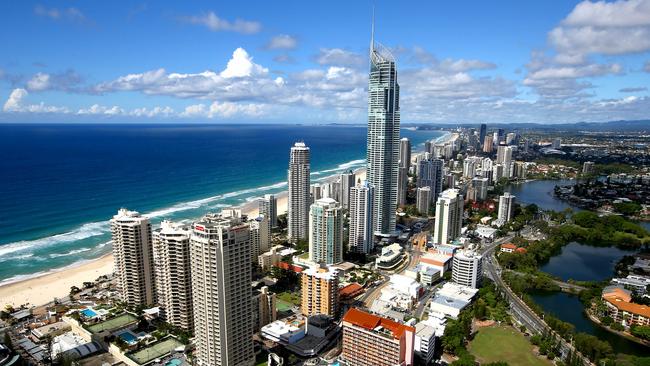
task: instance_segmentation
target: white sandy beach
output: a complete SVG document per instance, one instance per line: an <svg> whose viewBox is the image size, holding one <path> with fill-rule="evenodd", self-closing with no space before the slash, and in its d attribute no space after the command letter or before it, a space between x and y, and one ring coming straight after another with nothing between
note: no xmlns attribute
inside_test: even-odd
<svg viewBox="0 0 650 366"><path fill-rule="evenodd" d="M97 259L74 266L68 267L25 280L15 282L0 286L0 307L10 304L15 307L26 304L30 306L39 306L52 301L56 297L62 297L68 294L72 286L82 287L83 282L94 281L99 277L113 272L113 256L109 254ZM287 207L287 191L276 194L278 215L286 213ZM242 205L242 211L250 217L255 217L258 213L257 203L253 201ZM364 168L356 171L357 179L365 180L366 173ZM327 181L334 179L336 175L324 180Z"/></svg>

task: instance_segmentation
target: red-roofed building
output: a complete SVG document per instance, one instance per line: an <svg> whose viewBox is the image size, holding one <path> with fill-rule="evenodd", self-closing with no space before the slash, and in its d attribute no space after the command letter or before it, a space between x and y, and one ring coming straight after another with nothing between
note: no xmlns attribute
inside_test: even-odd
<svg viewBox="0 0 650 366"><path fill-rule="evenodd" d="M342 358L349 366L408 366L413 365L414 353L415 328L353 308L351 308L343 318L343 347Z"/></svg>
<svg viewBox="0 0 650 366"><path fill-rule="evenodd" d="M339 297L341 301L352 299L360 295L364 292L364 288L359 284L357 283L352 283L340 289L339 290Z"/></svg>
<svg viewBox="0 0 650 366"><path fill-rule="evenodd" d="M527 250L526 249L522 247L518 247L515 251L518 253L522 253L522 254L527 252Z"/></svg>
<svg viewBox="0 0 650 366"><path fill-rule="evenodd" d="M500 250L501 252L510 253L514 252L517 248L518 247L514 244L512 243L508 243L506 244L502 244Z"/></svg>
<svg viewBox="0 0 650 366"><path fill-rule="evenodd" d="M279 262L277 266L278 267L282 269L289 270L290 270L296 273L300 273L304 271L304 268L299 266L295 265L285 262Z"/></svg>

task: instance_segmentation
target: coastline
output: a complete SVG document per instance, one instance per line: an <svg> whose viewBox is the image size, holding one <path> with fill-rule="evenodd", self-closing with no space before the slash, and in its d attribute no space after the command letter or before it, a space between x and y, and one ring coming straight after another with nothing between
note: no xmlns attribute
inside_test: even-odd
<svg viewBox="0 0 650 366"><path fill-rule="evenodd" d="M108 253L98 258L56 269L28 278L0 285L0 306L11 305L15 307L22 305L29 307L43 305L53 301L57 297L65 297L72 286L82 287L83 282L94 281L100 276L112 274L114 270L112 253ZM285 214L287 210L288 192L283 191L277 194L277 215ZM253 217L258 216L257 200L252 200L239 207L243 214ZM360 168L354 171L358 179L365 180L366 172L365 168ZM335 174L325 178L320 182L330 182L339 175Z"/></svg>

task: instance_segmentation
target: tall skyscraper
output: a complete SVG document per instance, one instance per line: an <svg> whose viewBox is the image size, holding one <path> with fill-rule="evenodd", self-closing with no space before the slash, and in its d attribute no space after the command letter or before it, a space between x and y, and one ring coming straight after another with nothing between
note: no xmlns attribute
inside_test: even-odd
<svg viewBox="0 0 650 366"><path fill-rule="evenodd" d="M416 194L416 205L418 212L422 215L428 215L431 205L431 187L426 186L424 187L418 187Z"/></svg>
<svg viewBox="0 0 650 366"><path fill-rule="evenodd" d="M154 285L152 237L150 220L136 212L122 208L110 221L112 237L112 247L115 265L115 272L121 300L132 306L153 304L155 300Z"/></svg>
<svg viewBox="0 0 650 366"><path fill-rule="evenodd" d="M417 179L417 187L429 187L431 200L434 202L442 191L443 169L444 162L439 159L429 159L427 160L420 160L419 165Z"/></svg>
<svg viewBox="0 0 650 366"><path fill-rule="evenodd" d="M343 209L349 209L350 190L355 184L355 173L351 170L340 174L340 202Z"/></svg>
<svg viewBox="0 0 650 366"><path fill-rule="evenodd" d="M373 214L375 234L385 236L395 232L396 219L400 126L399 97L399 86L397 82L397 75L395 61L389 50L380 44L374 44L374 29L370 47L370 67L368 97L367 169L367 180L375 188L375 196Z"/></svg>
<svg viewBox="0 0 650 366"><path fill-rule="evenodd" d="M288 210L287 214L288 226L288 236L291 241L295 241L308 238L309 213L310 199L310 149L302 142L296 142L291 149L288 173Z"/></svg>
<svg viewBox="0 0 650 366"><path fill-rule="evenodd" d="M258 201L258 205L259 213L265 215L269 219L269 223L271 228L277 228L277 198L272 194L266 194L263 198Z"/></svg>
<svg viewBox="0 0 650 366"><path fill-rule="evenodd" d="M226 217L219 215L208 215L193 225L193 231L190 239L192 291L194 314L194 328L197 363L202 366L251 365L255 359L252 336L254 327L252 314L251 267L250 255L251 247L249 226L237 217Z"/></svg>
<svg viewBox="0 0 650 366"><path fill-rule="evenodd" d="M484 145L485 139L487 132L487 127L484 123L480 125L479 139L479 143L483 145Z"/></svg>
<svg viewBox="0 0 650 366"><path fill-rule="evenodd" d="M409 168L411 163L411 144L409 139L407 138L401 138L400 140L399 151L399 165L400 167L404 167Z"/></svg>
<svg viewBox="0 0 650 366"><path fill-rule="evenodd" d="M339 309L338 269L330 266L321 265L309 268L301 273L301 311L303 315L310 316L320 314L336 317Z"/></svg>
<svg viewBox="0 0 650 366"><path fill-rule="evenodd" d="M500 220L504 223L510 221L512 217L514 209L515 196L510 194L509 192L505 192L504 194L499 197L498 218Z"/></svg>
<svg viewBox="0 0 650 366"><path fill-rule="evenodd" d="M473 178L471 183L472 185L473 195L469 198L475 201L482 201L486 199L487 195L489 179L480 177Z"/></svg>
<svg viewBox="0 0 650 366"><path fill-rule="evenodd" d="M436 205L435 227L433 241L434 244L447 244L455 239L460 235L462 227L463 209L463 198L457 189L447 189L439 195Z"/></svg>
<svg viewBox="0 0 650 366"><path fill-rule="evenodd" d="M372 212L374 192L373 188L366 182L359 182L356 186L352 187L350 197L349 224L349 248L351 252L362 253L366 254L371 252L373 248Z"/></svg>
<svg viewBox="0 0 650 366"><path fill-rule="evenodd" d="M456 252L453 258L452 269L452 281L458 284L474 288L479 288L482 278L482 256L474 251L466 250L461 250Z"/></svg>
<svg viewBox="0 0 650 366"><path fill-rule="evenodd" d="M160 229L153 231L153 251L156 297L161 309L162 318L168 323L181 328L189 330L193 329L193 311L190 266L190 246L189 241L191 232L190 227L164 220L160 223Z"/></svg>
<svg viewBox="0 0 650 366"><path fill-rule="evenodd" d="M352 366L412 366L414 362L414 354L415 328L353 308L350 308L342 319L343 336L342 345L342 357L346 364Z"/></svg>
<svg viewBox="0 0 650 366"><path fill-rule="evenodd" d="M335 264L343 261L343 217L340 206L334 199L328 198L323 198L311 204L309 219L309 259L314 263Z"/></svg>

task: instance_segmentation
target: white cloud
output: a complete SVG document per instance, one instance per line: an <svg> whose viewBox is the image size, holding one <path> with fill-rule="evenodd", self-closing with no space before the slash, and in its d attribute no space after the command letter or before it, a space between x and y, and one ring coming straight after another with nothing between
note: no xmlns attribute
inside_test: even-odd
<svg viewBox="0 0 650 366"><path fill-rule="evenodd" d="M77 114L80 115L110 115L108 116L122 115L125 113L123 109L117 106L108 107L97 104L95 104L87 108L78 109Z"/></svg>
<svg viewBox="0 0 650 366"><path fill-rule="evenodd" d="M580 2L562 23L573 26L584 26L621 27L650 25L650 2L646 0L630 0L624 1L621 0L609 3L604 1L593 2L587 1Z"/></svg>
<svg viewBox="0 0 650 366"><path fill-rule="evenodd" d="M187 106L184 111L179 115L182 117L188 117L217 118L215 117L229 118L237 116L260 117L264 112L266 106L262 104L246 103L218 102L216 101L208 106L204 104L199 104Z"/></svg>
<svg viewBox="0 0 650 366"><path fill-rule="evenodd" d="M38 4L34 9L34 13L37 15L49 18L55 20L65 19L72 20L82 21L86 19L84 15L79 9L72 7L67 8L63 9L53 8L47 8Z"/></svg>
<svg viewBox="0 0 650 366"><path fill-rule="evenodd" d="M24 99L29 95L28 91L22 88L18 88L13 90L3 107L3 112L18 112L22 113L26 112L33 113L69 113L69 110L65 107L60 107L47 105L42 102L38 104L24 104Z"/></svg>
<svg viewBox="0 0 650 366"><path fill-rule="evenodd" d="M358 53L353 52L339 48L322 48L319 52L315 57L316 62L321 65L353 66L359 66L367 63L367 60Z"/></svg>
<svg viewBox="0 0 650 366"><path fill-rule="evenodd" d="M17 88L12 91L9 97L5 103L3 109L6 112L15 111L19 111L21 107L21 103L24 98L29 94L25 89L21 88Z"/></svg>
<svg viewBox="0 0 650 366"><path fill-rule="evenodd" d="M181 18L189 23L203 25L213 31L228 31L246 34L252 34L257 33L261 30L261 26L260 22L238 19L231 21L220 18L214 12L210 11L210 12L197 16L192 16Z"/></svg>
<svg viewBox="0 0 650 366"><path fill-rule="evenodd" d="M157 106L151 109L144 108L137 108L128 113L130 115L140 117L171 117L175 115L175 112L170 106L162 107Z"/></svg>
<svg viewBox="0 0 650 366"><path fill-rule="evenodd" d="M221 72L220 75L225 78L240 77L249 77L255 75L267 74L269 70L257 64L253 63L252 59L247 52L247 51L242 48L237 48L233 53L232 58L228 62L226 69Z"/></svg>
<svg viewBox="0 0 650 366"><path fill-rule="evenodd" d="M45 73L39 72L32 77L27 83L27 88L31 91L40 91L48 89L50 85L50 75Z"/></svg>
<svg viewBox="0 0 650 366"><path fill-rule="evenodd" d="M277 35L272 38L269 42L266 47L273 50L276 49L293 49L297 47L297 39L289 35Z"/></svg>

